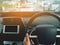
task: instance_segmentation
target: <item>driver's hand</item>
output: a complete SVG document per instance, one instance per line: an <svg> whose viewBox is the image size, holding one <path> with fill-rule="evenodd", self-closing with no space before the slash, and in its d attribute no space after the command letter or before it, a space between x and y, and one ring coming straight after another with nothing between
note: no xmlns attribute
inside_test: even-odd
<svg viewBox="0 0 60 45"><path fill-rule="evenodd" d="M24 38L23 44L26 45L30 45L30 40L27 32L26 35Z"/></svg>
<svg viewBox="0 0 60 45"><path fill-rule="evenodd" d="M34 42L31 40L30 39L28 35L28 33L26 33L26 37L25 35L23 43L25 45L32 45L30 44L34 45Z"/></svg>

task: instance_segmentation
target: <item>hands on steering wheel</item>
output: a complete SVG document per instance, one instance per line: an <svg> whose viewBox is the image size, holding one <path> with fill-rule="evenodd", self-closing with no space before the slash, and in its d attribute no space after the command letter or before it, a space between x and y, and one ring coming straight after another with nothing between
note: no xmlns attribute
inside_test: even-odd
<svg viewBox="0 0 60 45"><path fill-rule="evenodd" d="M25 45L31 45L31 43L34 45L34 42L31 40L30 39L28 35L28 33L26 33L26 37L25 35L23 43Z"/></svg>

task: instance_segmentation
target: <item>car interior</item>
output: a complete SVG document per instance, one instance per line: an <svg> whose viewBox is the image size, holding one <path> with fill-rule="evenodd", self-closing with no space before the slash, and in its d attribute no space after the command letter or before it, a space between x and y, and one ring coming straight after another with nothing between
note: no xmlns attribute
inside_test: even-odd
<svg viewBox="0 0 60 45"><path fill-rule="evenodd" d="M60 6L60 0L0 0L0 45L23 45L23 41L26 33L28 33L30 39L32 39L34 43L34 45L60 45L60 8L59 10ZM31 45L33 45L32 42Z"/></svg>

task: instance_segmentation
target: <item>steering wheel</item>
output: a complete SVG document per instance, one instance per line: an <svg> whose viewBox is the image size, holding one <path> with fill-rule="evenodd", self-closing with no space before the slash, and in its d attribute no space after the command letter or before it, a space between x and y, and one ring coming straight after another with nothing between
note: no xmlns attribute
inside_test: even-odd
<svg viewBox="0 0 60 45"><path fill-rule="evenodd" d="M57 15L48 12L42 12L40 13L40 12L37 13L30 18L29 22L28 22L28 28L31 28L32 30L31 31L35 29L32 29L32 28L35 28L36 26L41 24L42 25L42 24L51 24L51 25L58 26L60 21L60 18ZM37 32L34 31L34 32L31 33L31 35L36 35ZM40 22L39 24L37 24L38 22ZM39 20L37 19L39 17ZM37 42L34 40L34 42ZM34 20L35 20L35 23ZM37 23L36 22L37 22Z"/></svg>
<svg viewBox="0 0 60 45"><path fill-rule="evenodd" d="M28 25L28 30L27 30L30 34L31 30L35 30L33 28L38 25L47 24L50 24L55 26L58 27L60 22L60 18L56 15L48 12L40 12L42 13L39 12L37 13L31 17L27 25ZM40 17L39 18L39 19L36 18ZM30 33L29 31L30 28ZM35 23L34 21L35 19ZM36 21L36 19L37 19L37 20ZM36 22L37 22L37 23L36 24ZM38 24L38 23L39 23L40 24Z"/></svg>

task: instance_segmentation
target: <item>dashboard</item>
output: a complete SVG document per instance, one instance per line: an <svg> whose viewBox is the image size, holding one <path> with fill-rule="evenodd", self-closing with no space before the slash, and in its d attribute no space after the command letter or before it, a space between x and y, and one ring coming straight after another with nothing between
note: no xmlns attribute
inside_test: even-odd
<svg viewBox="0 0 60 45"><path fill-rule="evenodd" d="M35 15L39 15L40 13L39 12L37 13L37 12L34 12L32 13L32 12L29 13L29 12L27 13L27 12L24 12L24 14L22 12L19 13L19 12L14 14L13 12L8 13L7 11L6 13L2 13L2 16L1 15L2 19L1 19L2 21L1 22L2 25L20 25L19 29L20 28L20 33L19 34L4 34L2 33L3 31L2 30L3 30L3 26L2 27L0 31L1 32L0 35L2 36L0 38L2 37L1 43L2 42L2 44L6 45L6 44L12 45L12 43L17 43L17 45L19 45L21 43L21 45L23 44L21 43L21 39L23 39L24 35L26 33L27 30L33 30L33 28L37 25L39 25L39 24L52 24L59 27L57 27L57 34L56 37L57 39L56 39L56 43L57 45L60 45L59 41L60 42L60 22L59 21L60 21L60 16L57 17L56 19L54 16L51 16L51 15L48 16L46 15L47 13L46 12L44 13L44 12L42 12L42 15L45 14L44 16L37 16L35 17ZM30 38L35 38L36 39L37 37L36 35L31 35ZM11 38L9 38L10 36ZM18 38L18 39L15 39ZM21 34L23 34L21 35ZM15 36L13 37L13 36ZM4 38L4 37L6 37ZM16 37L14 38L14 37ZM46 14L45 13L46 13ZM60 15L60 14L59 14ZM58 17L59 17L59 18ZM58 19L57 19L58 18ZM30 25L31 24L31 25ZM7 38L8 37L8 38ZM8 43L7 43L8 42Z"/></svg>

